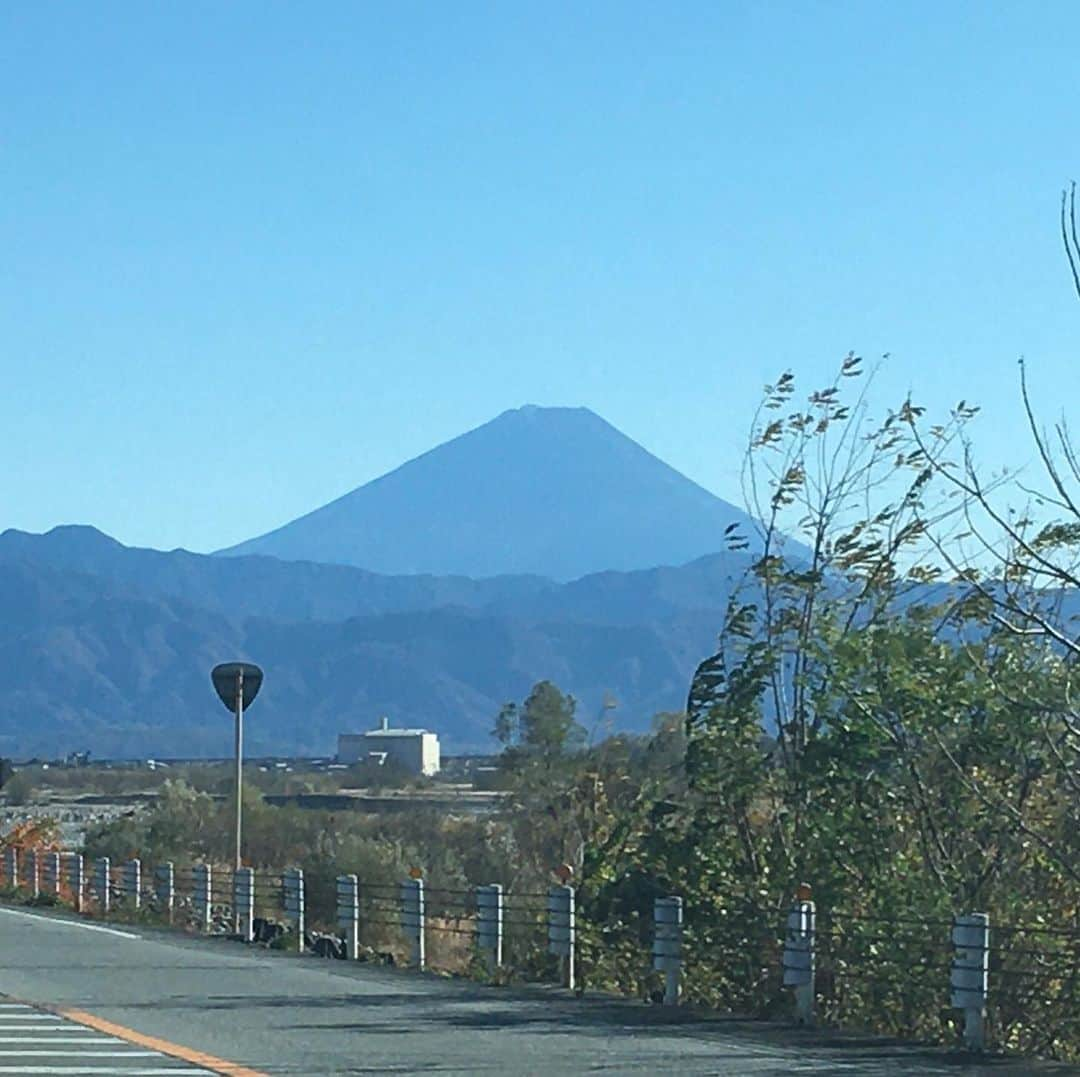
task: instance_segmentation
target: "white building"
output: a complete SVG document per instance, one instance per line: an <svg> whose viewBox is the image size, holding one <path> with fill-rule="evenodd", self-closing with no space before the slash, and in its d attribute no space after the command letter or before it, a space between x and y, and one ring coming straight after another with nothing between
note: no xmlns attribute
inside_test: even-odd
<svg viewBox="0 0 1080 1077"><path fill-rule="evenodd" d="M351 764L363 760L372 759L379 762L390 761L412 774L431 776L440 771L440 749L437 734L421 729L393 729L389 727L389 720L383 717L379 728L368 732L354 734L346 733L339 734L337 757L339 763Z"/></svg>

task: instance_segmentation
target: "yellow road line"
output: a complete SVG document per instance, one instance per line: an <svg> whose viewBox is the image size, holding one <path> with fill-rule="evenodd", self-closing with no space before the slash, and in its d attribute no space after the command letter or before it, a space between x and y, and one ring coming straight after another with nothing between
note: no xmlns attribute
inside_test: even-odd
<svg viewBox="0 0 1080 1077"><path fill-rule="evenodd" d="M118 1038L133 1044L149 1048L227 1077L269 1077L265 1073L226 1061L206 1053L187 1048L169 1041L146 1035L80 1010L57 1007L48 1007L54 1012L74 1022Z"/></svg>

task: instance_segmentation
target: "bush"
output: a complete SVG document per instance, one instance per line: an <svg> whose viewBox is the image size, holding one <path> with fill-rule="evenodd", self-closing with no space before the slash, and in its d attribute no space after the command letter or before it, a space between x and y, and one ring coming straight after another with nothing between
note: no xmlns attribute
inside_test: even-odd
<svg viewBox="0 0 1080 1077"><path fill-rule="evenodd" d="M23 806L29 802L35 790L34 779L27 770L19 770L3 785L3 792L6 802L10 806Z"/></svg>

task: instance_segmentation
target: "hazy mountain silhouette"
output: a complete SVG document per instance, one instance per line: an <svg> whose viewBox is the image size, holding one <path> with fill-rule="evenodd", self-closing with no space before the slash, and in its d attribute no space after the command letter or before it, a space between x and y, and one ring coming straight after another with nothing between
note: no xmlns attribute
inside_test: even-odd
<svg viewBox="0 0 1080 1077"><path fill-rule="evenodd" d="M513 410L414 459L391 472L278 529L225 550L223 554L264 554L286 560L347 564L386 574L462 575L475 578L527 573L565 581L605 570L623 571L682 564L724 548L724 529L733 522L750 529L746 515L677 472L588 409L525 407Z"/></svg>
<svg viewBox="0 0 1080 1077"><path fill-rule="evenodd" d="M11 529L0 534L0 561L18 561L94 575L108 581L114 590L132 595L172 598L234 618L256 616L287 620L337 620L365 614L426 609L442 606L481 607L496 599L512 603L558 586L552 581L536 577L504 577L476 581L463 577L409 576L387 577L349 566L284 561L263 556L216 558L181 550L167 551L127 547L91 526L66 524L41 535Z"/></svg>
<svg viewBox="0 0 1080 1077"><path fill-rule="evenodd" d="M173 601L114 595L91 577L18 563L0 563L0 596L8 614L0 634L0 755L53 757L86 748L99 757L229 755L230 720L209 685L209 669L221 659L257 660L266 670L266 680L245 730L249 752L256 754L331 754L339 731L370 728L383 713L395 723L437 730L447 750L490 749L489 731L502 703L523 698L538 679L550 678L579 696L581 719L590 726L600 713L605 691L619 700L618 725L641 730L657 710L680 707L693 666L710 645L716 618L700 614L649 626L530 621L453 608L360 617L338 622L294 622L249 618L240 623Z"/></svg>
<svg viewBox="0 0 1080 1077"><path fill-rule="evenodd" d="M750 563L749 554L714 554L680 567L593 574L563 585L536 577L508 576L476 581L461 577L381 576L356 568L252 557L227 558L127 548L90 527L70 526L39 535L8 530L0 540L0 754L53 756L88 748L97 756L228 755L230 722L209 684L209 669L221 660L248 659L262 663L268 675L247 731L251 752L267 754L324 754L333 751L337 731L368 727L383 713L395 722L437 729L449 750L487 749L494 716L505 701L523 698L537 680L550 678L581 700L580 716L588 727L598 718L608 694L617 700L616 728L641 731L657 711L682 708L693 670L714 649L726 602ZM924 597L943 599L943 585L926 589ZM1080 599L1068 595L1070 611L1079 613Z"/></svg>
<svg viewBox="0 0 1080 1077"><path fill-rule="evenodd" d="M0 539L0 754L52 756L88 747L96 756L225 755L230 750L228 719L209 686L208 671L218 661L235 658L259 661L268 674L247 734L252 752L329 754L339 730L369 727L378 716L438 730L450 750L487 748L494 716L505 701L523 698L538 679L550 678L581 700L581 718L590 726L608 693L619 701L616 724L623 729L644 729L656 711L681 708L693 668L711 648L732 583L747 565L745 555L714 555L681 568L598 574L565 585L534 577L499 577L483 581L425 576L385 577L354 568L252 557L223 558L125 547L91 527L67 526L42 535L7 530Z"/></svg>
<svg viewBox="0 0 1080 1077"><path fill-rule="evenodd" d="M743 575L752 558L741 553L712 554L682 567L593 574L566 584L534 576L500 576L478 580L457 576L384 576L350 566L284 561L265 556L210 557L179 550L167 552L125 546L91 526L67 524L40 535L13 529L0 533L0 562L19 562L98 578L97 587L117 596L175 600L237 621L252 617L288 621L335 621L360 616L451 608L482 610L502 616L582 621L606 624L645 623L680 612L723 608L733 580Z"/></svg>

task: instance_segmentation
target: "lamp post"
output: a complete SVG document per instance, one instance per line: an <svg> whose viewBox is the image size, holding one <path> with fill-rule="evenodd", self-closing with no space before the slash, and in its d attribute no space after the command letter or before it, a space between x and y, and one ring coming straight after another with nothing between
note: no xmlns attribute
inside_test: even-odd
<svg viewBox="0 0 1080 1077"><path fill-rule="evenodd" d="M242 843L242 770L243 748L243 696L244 674L243 667L237 669L236 680L235 723L235 838L234 871L238 871L242 865L241 847Z"/></svg>
<svg viewBox="0 0 1080 1077"><path fill-rule="evenodd" d="M235 835L234 872L242 867L242 773L243 749L243 711L254 701L263 680L263 671L252 663L221 663L212 670L211 679L218 696L235 717Z"/></svg>

